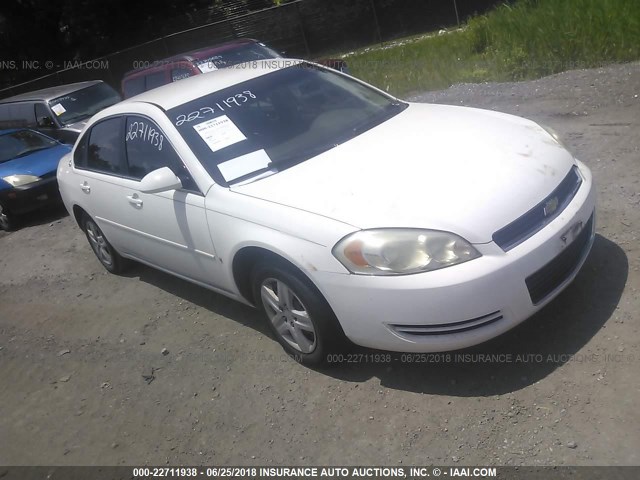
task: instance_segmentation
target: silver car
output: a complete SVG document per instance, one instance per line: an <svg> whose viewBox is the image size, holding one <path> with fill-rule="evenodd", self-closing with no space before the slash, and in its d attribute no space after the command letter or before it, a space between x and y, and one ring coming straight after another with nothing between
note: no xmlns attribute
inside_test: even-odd
<svg viewBox="0 0 640 480"><path fill-rule="evenodd" d="M120 101L121 97L112 87L100 80L95 80L52 87L22 94L0 100L0 128L35 128L52 137L64 143L73 144L89 118L101 110Z"/></svg>

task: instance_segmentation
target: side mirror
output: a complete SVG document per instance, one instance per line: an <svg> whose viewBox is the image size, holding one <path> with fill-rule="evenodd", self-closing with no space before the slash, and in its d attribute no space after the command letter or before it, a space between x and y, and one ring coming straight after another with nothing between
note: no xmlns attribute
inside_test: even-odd
<svg viewBox="0 0 640 480"><path fill-rule="evenodd" d="M140 182L140 191L144 193L156 193L178 189L182 188L182 184L180 180L169 167L163 167L149 173L145 176L144 176Z"/></svg>
<svg viewBox="0 0 640 480"><path fill-rule="evenodd" d="M43 116L45 117L40 117L37 121L38 128L39 127L54 127L54 123L52 119L49 117Z"/></svg>

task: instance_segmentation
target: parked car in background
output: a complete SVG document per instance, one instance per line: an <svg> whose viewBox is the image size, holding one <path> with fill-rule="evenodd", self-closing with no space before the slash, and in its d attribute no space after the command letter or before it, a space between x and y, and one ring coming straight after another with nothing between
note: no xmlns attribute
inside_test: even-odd
<svg viewBox="0 0 640 480"><path fill-rule="evenodd" d="M112 87L100 80L95 80L52 87L22 94L0 100L0 128L35 128L49 136L64 143L73 144L89 118L99 111L120 101L121 97Z"/></svg>
<svg viewBox="0 0 640 480"><path fill-rule="evenodd" d="M163 85L196 75L247 62L273 58L280 58L281 55L264 44L252 39L238 39L215 46L199 49L160 60L148 62L148 66L127 72L122 79L121 88L123 97L127 98Z"/></svg>
<svg viewBox="0 0 640 480"><path fill-rule="evenodd" d="M143 67L127 72L124 76L121 83L121 91L125 99L157 87L197 75L248 62L276 58L283 58L281 54L264 44L253 39L238 39L222 44L196 50L157 61L145 62ZM334 59L321 59L316 62L348 74L347 64L344 60Z"/></svg>
<svg viewBox="0 0 640 480"><path fill-rule="evenodd" d="M56 176L56 169L61 158L71 150L71 146L59 142L41 133L28 129L16 129L12 130L0 130L0 229L9 230L15 225L16 216L27 213L60 200Z"/></svg>
<svg viewBox="0 0 640 480"><path fill-rule="evenodd" d="M594 241L595 190L590 170L567 151L552 132L527 119L487 110L404 102L358 80L321 66L290 59L288 68L265 59L249 69L225 69L155 89L96 114L70 154L59 163L58 180L65 205L84 231L100 263L112 273L122 270L126 258L137 260L261 309L274 336L288 353L305 363L320 363L347 338L358 345L399 352L424 352L453 350L484 342L516 326L555 298L576 277Z"/></svg>

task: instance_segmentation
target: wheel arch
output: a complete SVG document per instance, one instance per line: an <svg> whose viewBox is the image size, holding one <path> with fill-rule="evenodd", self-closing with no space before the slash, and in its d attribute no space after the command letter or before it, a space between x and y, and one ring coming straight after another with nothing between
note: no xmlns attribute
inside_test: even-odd
<svg viewBox="0 0 640 480"><path fill-rule="evenodd" d="M255 306L255 301L251 281L251 277L254 267L262 261L269 261L281 266L297 271L302 277L308 285L322 295L318 288L301 267L281 254L261 246L250 245L242 247L235 253L232 263L232 271L233 279L241 296L250 303Z"/></svg>
<svg viewBox="0 0 640 480"><path fill-rule="evenodd" d="M83 208L76 204L77 205L73 205L72 210L74 218L78 226L83 230L84 230L84 225L83 227L82 219L84 215L90 216Z"/></svg>

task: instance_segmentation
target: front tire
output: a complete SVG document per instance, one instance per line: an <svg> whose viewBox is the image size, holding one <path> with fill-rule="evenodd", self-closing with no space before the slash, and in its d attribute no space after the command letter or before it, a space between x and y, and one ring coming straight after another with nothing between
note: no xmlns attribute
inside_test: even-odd
<svg viewBox="0 0 640 480"><path fill-rule="evenodd" d="M255 267L252 277L253 281L253 293L256 306L261 307L265 314L268 326L276 339L291 357L303 364L310 365L317 365L324 362L328 354L340 350L345 344L346 340L338 321L330 307L320 293L303 274L292 267L270 263L261 263Z"/></svg>
<svg viewBox="0 0 640 480"><path fill-rule="evenodd" d="M117 252L108 241L101 230L92 218L85 214L83 219L82 226L91 247L99 261L110 273L117 274L123 272L126 266L126 261Z"/></svg>

